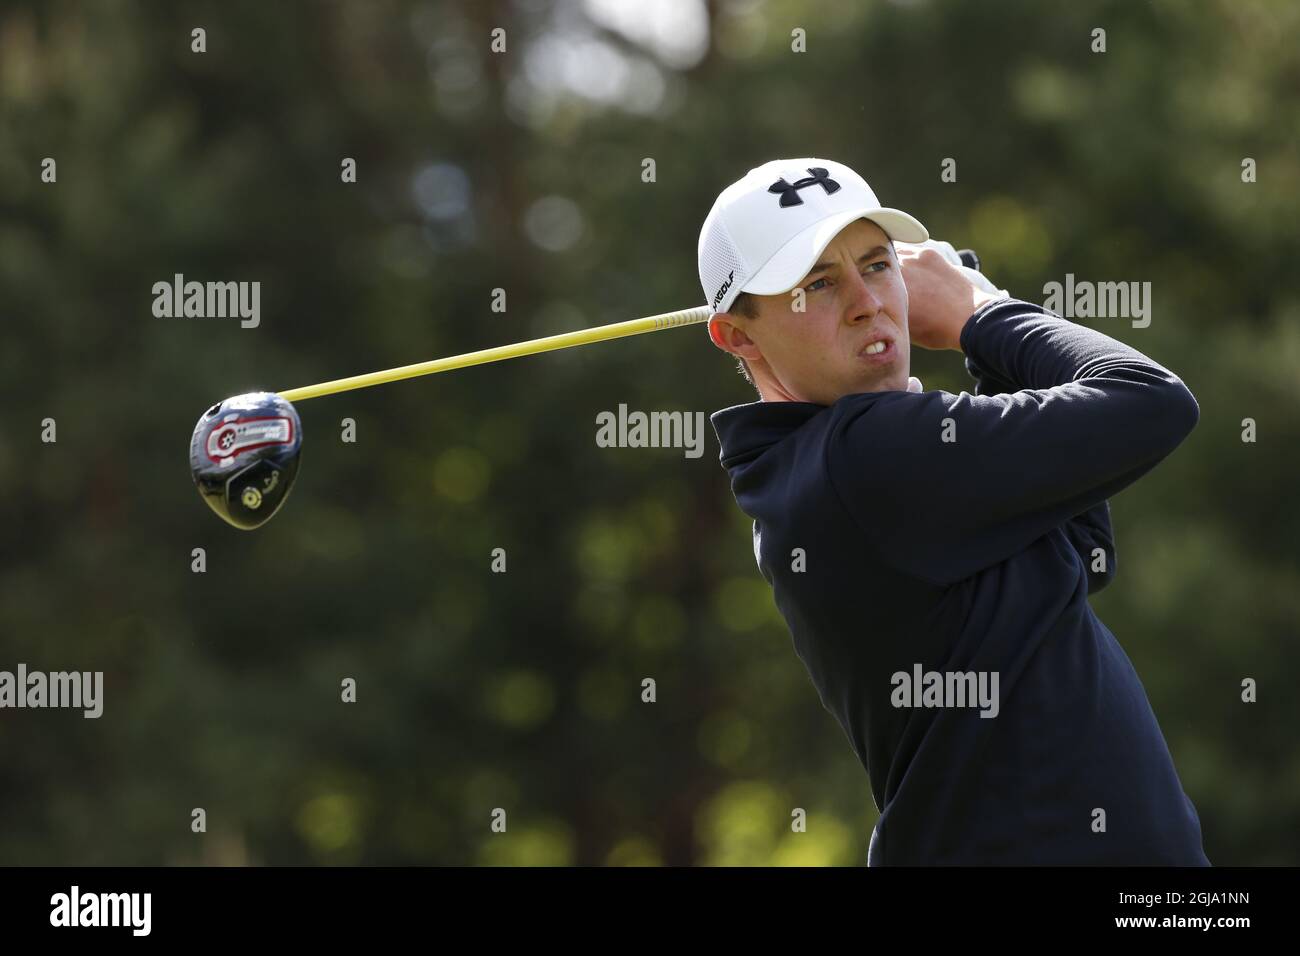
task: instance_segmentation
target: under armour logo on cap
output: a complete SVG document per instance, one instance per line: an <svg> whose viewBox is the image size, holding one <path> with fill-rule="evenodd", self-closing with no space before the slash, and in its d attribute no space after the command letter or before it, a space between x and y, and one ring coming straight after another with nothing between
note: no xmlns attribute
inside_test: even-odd
<svg viewBox="0 0 1300 956"><path fill-rule="evenodd" d="M768 192L781 194L779 206L784 207L801 205L803 201L798 194L799 189L815 185L821 185L827 194L832 194L840 189L840 185L835 181L829 178L828 170L821 167L812 167L807 169L812 176L797 180L794 184L788 183L784 178L780 178L774 183L768 187Z"/></svg>

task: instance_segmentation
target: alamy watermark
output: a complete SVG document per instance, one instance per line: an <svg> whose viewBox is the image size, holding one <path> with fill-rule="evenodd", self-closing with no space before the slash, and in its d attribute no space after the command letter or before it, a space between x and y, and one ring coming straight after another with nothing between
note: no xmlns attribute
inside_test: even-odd
<svg viewBox="0 0 1300 956"><path fill-rule="evenodd" d="M623 447L685 448L685 458L698 458L702 456L705 437L705 417L703 412L657 411L648 413L640 411L629 412L626 404L619 404L617 413L605 410L596 415L596 443L599 448Z"/></svg>
<svg viewBox="0 0 1300 956"><path fill-rule="evenodd" d="M160 318L216 318L239 317L242 328L256 328L260 323L260 281L210 281L205 283L197 281L185 281L183 274L174 274L172 282L163 281L155 282L151 289L154 296L153 315Z"/></svg>
<svg viewBox="0 0 1300 956"><path fill-rule="evenodd" d="M130 927L134 936L148 936L151 931L151 892L113 893L82 893L78 885L72 885L68 893L56 893L51 896L50 925L54 927Z"/></svg>
<svg viewBox="0 0 1300 956"><path fill-rule="evenodd" d="M896 708L930 708L943 709L980 708L980 718L995 718L999 712L999 673L995 671L923 671L922 664L913 664L912 672L899 671L891 675L891 704Z"/></svg>
<svg viewBox="0 0 1300 956"><path fill-rule="evenodd" d="M0 671L0 708L61 708L84 709L83 717L89 719L99 718L103 711L103 672L53 672L29 671L24 663L18 663L16 672Z"/></svg>
<svg viewBox="0 0 1300 956"><path fill-rule="evenodd" d="M1134 328L1147 328L1151 321L1151 282L1105 282L1077 281L1072 273L1067 273L1064 283L1054 281L1046 283L1043 288L1043 307L1065 318L1128 318Z"/></svg>

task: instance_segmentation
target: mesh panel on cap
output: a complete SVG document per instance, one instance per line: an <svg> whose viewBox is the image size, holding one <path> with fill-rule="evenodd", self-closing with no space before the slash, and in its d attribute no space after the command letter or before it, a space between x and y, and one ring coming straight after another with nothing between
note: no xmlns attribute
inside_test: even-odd
<svg viewBox="0 0 1300 956"><path fill-rule="evenodd" d="M700 269L707 304L716 311L722 311L734 300L743 282L747 280L739 254L723 222L719 219L715 223L701 253ZM713 298L728 276L734 273L734 277L723 299L714 305Z"/></svg>

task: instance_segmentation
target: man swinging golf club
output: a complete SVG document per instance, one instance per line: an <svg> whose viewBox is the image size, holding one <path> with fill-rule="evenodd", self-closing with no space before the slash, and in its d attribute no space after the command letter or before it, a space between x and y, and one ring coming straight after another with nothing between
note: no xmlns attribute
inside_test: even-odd
<svg viewBox="0 0 1300 956"><path fill-rule="evenodd" d="M1115 576L1115 557L1107 499L1152 469L1188 435L1199 419L1198 404L1177 375L1118 341L997 291L932 247L898 246L929 239L920 221L881 204L863 179L843 164L812 158L769 162L722 191L702 227L697 258L713 344L737 357L762 400L718 411L712 418L738 505L753 519L755 556L826 709L837 719L867 772L880 816L869 845L868 865L1021 864L1207 865L1196 811L1184 792L1140 680L1119 644L1087 602ZM908 370L911 345L962 351L975 392L924 391Z"/></svg>

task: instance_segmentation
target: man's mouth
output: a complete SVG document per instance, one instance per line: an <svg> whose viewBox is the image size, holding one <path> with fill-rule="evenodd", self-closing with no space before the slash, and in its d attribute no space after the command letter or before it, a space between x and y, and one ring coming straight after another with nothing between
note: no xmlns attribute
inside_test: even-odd
<svg viewBox="0 0 1300 956"><path fill-rule="evenodd" d="M897 353L893 341L885 337L869 341L859 352L860 356L875 363L887 362L893 359Z"/></svg>

